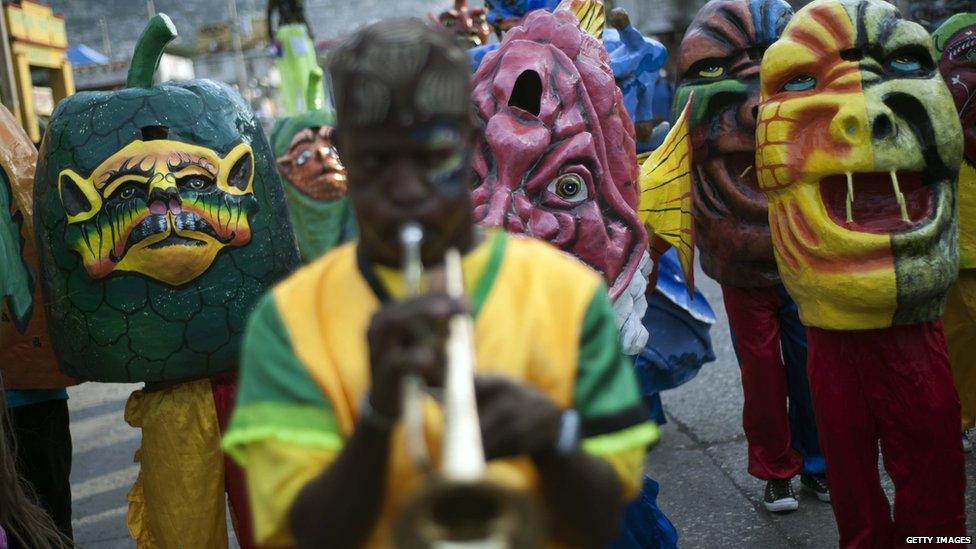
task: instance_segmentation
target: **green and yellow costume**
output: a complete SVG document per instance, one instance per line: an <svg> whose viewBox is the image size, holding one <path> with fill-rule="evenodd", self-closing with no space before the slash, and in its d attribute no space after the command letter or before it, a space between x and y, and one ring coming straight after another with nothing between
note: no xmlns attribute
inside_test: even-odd
<svg viewBox="0 0 976 549"><path fill-rule="evenodd" d="M283 25L276 31L275 38L281 45L281 58L276 63L281 77L280 92L281 116L291 116L309 110L320 109L324 100L324 87L322 81L322 71L317 63L314 44L309 36L305 25L295 23Z"/></svg>
<svg viewBox="0 0 976 549"><path fill-rule="evenodd" d="M381 302L379 295L402 297L402 283L398 271L362 264L357 258L355 242L337 248L295 274L266 295L249 322L243 356L241 387L232 424L224 439L224 449L246 468L258 542L289 543L286 514L300 487L322 472L353 432L370 379L366 329ZM596 272L542 242L492 231L484 241L463 259L463 271L474 314L478 373L510 376L542 391L560 407L577 409L583 419L584 450L607 460L620 475L628 500L637 492L646 446L657 438L656 426L646 422L631 365L621 352L613 312L602 280ZM381 513L368 546L387 546L390 523L405 497L424 480L407 457L401 426L392 435L389 478ZM529 457L490 461L487 478L511 487L537 491L539 480ZM440 450L440 409L432 400L426 403L428 438L435 464Z"/></svg>

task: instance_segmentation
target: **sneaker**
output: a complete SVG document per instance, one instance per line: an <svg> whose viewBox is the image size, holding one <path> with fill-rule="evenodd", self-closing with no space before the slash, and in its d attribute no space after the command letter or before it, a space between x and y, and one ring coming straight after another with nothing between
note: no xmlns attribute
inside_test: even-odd
<svg viewBox="0 0 976 549"><path fill-rule="evenodd" d="M764 494L763 506L770 512L789 512L797 510L799 505L791 483L791 479L773 479L767 481Z"/></svg>
<svg viewBox="0 0 976 549"><path fill-rule="evenodd" d="M825 475L801 474L801 487L811 492L821 501L826 502L830 502L830 495L826 477Z"/></svg>
<svg viewBox="0 0 976 549"><path fill-rule="evenodd" d="M962 434L962 448L963 452L967 453L971 452L973 448L973 444L971 436L971 431L967 431Z"/></svg>

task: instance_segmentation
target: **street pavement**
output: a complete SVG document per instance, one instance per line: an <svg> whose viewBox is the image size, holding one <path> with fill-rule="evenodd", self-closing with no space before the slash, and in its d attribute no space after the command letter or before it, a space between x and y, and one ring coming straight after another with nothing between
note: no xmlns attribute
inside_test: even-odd
<svg viewBox="0 0 976 549"><path fill-rule="evenodd" d="M719 318L711 333L718 361L705 366L695 379L663 396L668 419L661 441L648 456L647 470L661 485L659 504L680 531L679 546L691 548L717 547L782 548L791 547L837 547L837 532L830 506L801 491L799 511L784 515L771 515L763 510L761 502L763 484L746 473L746 445L741 425L742 394L738 369L731 346L725 313L718 285L699 271L696 278ZM122 415L125 399L138 386L88 383L69 390L74 448L74 461L72 478L75 538L82 548L102 549L134 547L125 528L126 494L138 472L132 458L139 442L139 432L125 425ZM976 494L967 489L967 524L976 524ZM976 457L967 456L967 483L972 486L976 477ZM890 482L886 481L890 499Z"/></svg>

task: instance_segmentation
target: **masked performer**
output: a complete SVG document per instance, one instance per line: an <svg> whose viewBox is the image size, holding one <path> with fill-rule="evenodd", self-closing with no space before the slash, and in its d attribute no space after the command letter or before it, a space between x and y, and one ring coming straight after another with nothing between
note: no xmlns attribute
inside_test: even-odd
<svg viewBox="0 0 976 549"><path fill-rule="evenodd" d="M781 284L775 263L767 218L767 202L758 188L755 169L755 107L759 94L759 63L766 48L777 39L793 11L784 0L711 0L695 17L683 39L678 56L679 78L675 104L676 116L693 96L689 119L692 154L692 179L694 231L703 271L721 284L736 353L740 364L744 397L743 426L748 443L748 470L751 475L766 482L762 503L769 512L795 511L799 505L790 479L800 473L801 485L826 502L830 498L824 478L825 466L819 446L806 373L806 342L795 304Z"/></svg>
<svg viewBox="0 0 976 549"><path fill-rule="evenodd" d="M60 373L48 334L42 307L32 224L32 200L36 150L13 116L0 106L0 273L0 343L0 384L6 391L6 405L10 420L11 434L16 444L17 469L38 496L39 502L52 518L64 536L71 539L71 493L69 480L72 450L69 422L66 387L75 384L75 380Z"/></svg>
<svg viewBox="0 0 976 549"><path fill-rule="evenodd" d="M960 223L959 252L959 278L948 294L943 322L954 380L961 403L963 443L966 450L972 449L966 432L976 424L976 358L972 353L976 340L976 14L960 13L947 20L933 35L936 50L940 54L939 69L953 98L963 126L964 152L958 183L958 204Z"/></svg>
<svg viewBox="0 0 976 549"><path fill-rule="evenodd" d="M642 322L650 336L647 344L635 359L635 368L653 420L660 425L666 423L659 392L677 387L695 377L703 364L714 360L709 330L714 321L714 314L701 292L690 292L679 266L676 253L672 250L656 259L657 285L647 299L647 309ZM617 7L610 12L609 23L615 28L607 28L603 34L603 42L609 54L611 70L623 96L623 103L634 124L639 164L662 142L670 126L665 120L670 117L671 92L668 83L659 77L668 57L666 49L658 41L645 37L631 25L626 11Z"/></svg>
<svg viewBox="0 0 976 549"><path fill-rule="evenodd" d="M643 36L630 22L628 13L620 7L610 12L609 21L611 27L604 31L603 40L610 57L610 64L616 80L623 94L624 104L635 126L638 153L648 152L659 146L666 132L667 125L662 126L656 134L652 131L670 116L671 93L666 83L662 86L661 71L667 62L668 52L661 42Z"/></svg>
<svg viewBox="0 0 976 549"><path fill-rule="evenodd" d="M334 114L327 110L317 110L278 120L271 134L271 145L283 183L289 213L297 239L298 247L304 262L310 262L337 245L353 239L357 231L346 193L346 172L334 144Z"/></svg>
<svg viewBox="0 0 976 549"><path fill-rule="evenodd" d="M633 129L611 71L607 53L598 40L582 31L575 15L560 8L553 15L541 9L528 15L521 26L509 30L496 54L485 61L473 78L475 109L485 131L483 142L475 147L474 165L478 178L472 192L475 222L548 241L602 273L610 289L625 354L635 355L644 350L648 337L643 322L647 308L646 285L652 266L647 249L647 234L636 213L636 154ZM670 533L668 521L654 505L651 512ZM655 481L648 479L651 494L657 491ZM670 359L670 348L663 353Z"/></svg>
<svg viewBox="0 0 976 549"><path fill-rule="evenodd" d="M432 22L442 26L449 31L455 34L460 45L466 49L480 47L487 43L491 32L491 28L488 23L485 8L472 8L468 6L467 0L454 0L454 8L442 12L436 17L432 14L428 14Z"/></svg>
<svg viewBox="0 0 976 549"><path fill-rule="evenodd" d="M264 541L289 542L291 530L301 545L384 546L389 543L391 519L423 477L408 461L400 419L399 382L405 372L418 372L434 384L447 319L467 306L438 293L405 300L398 233L405 222L421 223L425 236L420 254L425 265L435 270L447 248L459 248L475 321L477 392L490 481L537 494L549 515L551 536L581 546L602 546L616 533L619 502L636 491L642 454L656 432L645 416L630 365L619 351L612 311L599 275L543 243L492 231L482 236L472 225L468 162L472 135L467 58L449 34L432 31L418 20L393 20L371 25L352 36L335 51L329 65L337 93L338 137L350 180L349 193L361 232L359 242L338 247L278 286L253 314L245 343L242 388L225 448L247 467L258 532ZM427 422L435 460L440 437L436 422ZM570 428L579 416L581 431Z"/></svg>
<svg viewBox="0 0 976 549"><path fill-rule="evenodd" d="M895 6L880 0L817 0L799 11L762 59L761 100L758 110L756 163L760 187L769 197L769 219L778 268L807 328L809 380L842 547L888 547L916 534L952 536L965 535L963 455L959 443L960 405L953 386L944 339L938 320L958 267L956 181L962 154L962 134L951 96L937 71L931 37L920 25L902 19ZM885 466L896 486L893 522L876 466L880 441Z"/></svg>
<svg viewBox="0 0 976 549"><path fill-rule="evenodd" d="M311 30L307 22L304 11L304 0L268 0L266 17L268 38L273 39L279 56L277 63L281 79L280 96L281 114L287 116L293 115L304 111L322 108L324 99L324 88L322 82L322 72L317 63Z"/></svg>
<svg viewBox="0 0 976 549"><path fill-rule="evenodd" d="M142 470L129 495L128 528L141 547L226 547L225 490L229 491L237 520L239 541L247 546L248 536L241 472L226 466L218 442L234 400L240 340L246 318L262 292L297 265L298 258L273 157L258 124L241 97L226 86L207 80L151 85L162 47L177 34L169 19L161 14L151 20L136 46L126 88L117 91L82 93L61 101L53 114L38 163L35 191L35 222L47 316L54 349L65 372L83 379L107 382L146 382L145 389L134 392L126 404L126 422L142 430L142 444L136 456Z"/></svg>

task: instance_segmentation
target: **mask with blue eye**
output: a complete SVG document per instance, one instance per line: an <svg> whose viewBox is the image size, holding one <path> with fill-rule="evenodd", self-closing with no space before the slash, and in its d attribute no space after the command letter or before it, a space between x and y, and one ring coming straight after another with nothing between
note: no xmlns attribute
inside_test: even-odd
<svg viewBox="0 0 976 549"><path fill-rule="evenodd" d="M799 92L813 90L816 86L816 79L808 75L800 75L791 79L783 85L783 91L794 92Z"/></svg>
<svg viewBox="0 0 976 549"><path fill-rule="evenodd" d="M922 63L914 57L902 55L904 56L896 56L889 61L889 66L897 73L911 74L920 72L922 69Z"/></svg>
<svg viewBox="0 0 976 549"><path fill-rule="evenodd" d="M427 153L424 163L424 180L442 191L447 191L453 194L460 192L467 192L466 175L470 165L471 150L466 141L465 134L458 123L440 122L418 127L412 133L413 139L422 144Z"/></svg>

